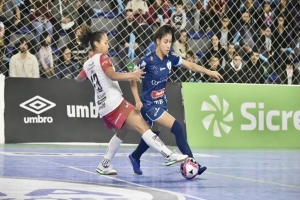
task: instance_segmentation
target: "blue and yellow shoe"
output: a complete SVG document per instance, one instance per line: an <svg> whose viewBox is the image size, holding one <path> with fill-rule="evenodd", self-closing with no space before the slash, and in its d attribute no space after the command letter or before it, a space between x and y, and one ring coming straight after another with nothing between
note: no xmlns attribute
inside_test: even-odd
<svg viewBox="0 0 300 200"><path fill-rule="evenodd" d="M128 157L128 161L129 161L133 168L134 173L139 174L137 175L142 175L143 172L141 171L140 166L140 160L138 160L132 156L132 155L131 153Z"/></svg>

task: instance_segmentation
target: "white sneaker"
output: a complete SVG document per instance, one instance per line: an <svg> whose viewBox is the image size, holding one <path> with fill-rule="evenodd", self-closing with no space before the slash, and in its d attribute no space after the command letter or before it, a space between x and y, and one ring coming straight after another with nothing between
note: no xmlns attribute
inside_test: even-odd
<svg viewBox="0 0 300 200"><path fill-rule="evenodd" d="M117 171L113 169L113 165L110 165L110 166L106 168L101 165L103 164L100 164L97 168L96 170L99 174L104 175L117 175Z"/></svg>
<svg viewBox="0 0 300 200"><path fill-rule="evenodd" d="M181 162L187 159L188 157L187 155L177 154L176 151L172 151L174 152L167 158L166 159L165 165L168 166L170 166L178 162Z"/></svg>

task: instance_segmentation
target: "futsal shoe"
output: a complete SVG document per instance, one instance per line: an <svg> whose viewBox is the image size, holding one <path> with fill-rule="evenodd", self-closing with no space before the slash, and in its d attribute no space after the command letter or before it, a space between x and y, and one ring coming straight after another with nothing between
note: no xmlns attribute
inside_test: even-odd
<svg viewBox="0 0 300 200"><path fill-rule="evenodd" d="M103 167L101 163L96 170L99 174L104 175L117 175L117 171L113 169L113 165L111 165L108 167Z"/></svg>
<svg viewBox="0 0 300 200"><path fill-rule="evenodd" d="M132 155L131 153L128 157L128 160L129 162L132 166L134 173L139 174L137 175L142 175L143 172L141 171L140 166L140 160L138 160L132 156Z"/></svg>
<svg viewBox="0 0 300 200"><path fill-rule="evenodd" d="M170 156L166 158L165 164L166 166L170 166L178 162L181 162L187 159L188 157L187 155L177 154L176 151L173 151L173 152Z"/></svg>
<svg viewBox="0 0 300 200"><path fill-rule="evenodd" d="M199 163L198 165L199 165L198 175L201 175L205 170L206 172L207 167L205 166L202 167Z"/></svg>

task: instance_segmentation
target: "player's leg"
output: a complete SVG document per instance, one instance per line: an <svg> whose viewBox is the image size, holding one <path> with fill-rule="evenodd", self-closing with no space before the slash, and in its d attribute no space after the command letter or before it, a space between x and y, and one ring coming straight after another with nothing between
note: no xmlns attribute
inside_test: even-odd
<svg viewBox="0 0 300 200"><path fill-rule="evenodd" d="M158 119L157 118L156 123L166 127L171 130L171 131L175 136L177 145L180 151L184 154L188 155L188 156L193 158L193 155L189 145L185 136L184 130L182 125L181 125L179 121L178 121L171 115L167 112L164 112L162 116ZM206 167L201 167L200 163L199 165L199 169L198 173L199 175L203 173L206 169ZM166 162L167 167L168 166L174 164L171 162Z"/></svg>
<svg viewBox="0 0 300 200"><path fill-rule="evenodd" d="M133 168L133 171L137 174L142 175L142 171L140 168L140 159L143 153L145 153L148 149L149 147L145 141L141 138L141 140L134 152L128 156L129 161L131 164ZM148 124L149 124L153 133L154 133L158 136L160 132L161 128L162 127L158 124L151 121L150 120ZM152 125L153 123L153 127ZM148 123L148 120L147 121Z"/></svg>
<svg viewBox="0 0 300 200"><path fill-rule="evenodd" d="M153 148L159 152L170 162L177 163L175 162L180 162L186 159L188 155L185 155L177 154L173 152L168 148L165 145L160 139L158 136L153 133L146 122L141 116L139 112L137 110L133 109L128 116L125 123L127 126L137 131L141 134L143 139L146 143L149 146Z"/></svg>
<svg viewBox="0 0 300 200"><path fill-rule="evenodd" d="M111 129L116 133L111 139L108 145L108 147L104 156L103 160L99 164L96 171L101 174L104 175L116 175L117 173L117 171L113 169L113 167L110 163L115 154L118 150L124 139L127 133L127 128L123 126L121 130L114 128L114 125L109 121L105 118L102 119L107 127L107 128Z"/></svg>

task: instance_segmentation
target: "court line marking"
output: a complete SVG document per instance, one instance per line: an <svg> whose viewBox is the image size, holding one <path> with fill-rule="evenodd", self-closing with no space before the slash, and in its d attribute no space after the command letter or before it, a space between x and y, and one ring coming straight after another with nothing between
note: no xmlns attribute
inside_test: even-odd
<svg viewBox="0 0 300 200"><path fill-rule="evenodd" d="M237 169L254 170L300 170L300 167L292 167L286 168L288 167L280 168L264 168L246 167L208 167L211 169ZM146 168L156 169L165 168L165 166L150 166L152 167L143 166L143 168L148 169ZM93 165L72 165L72 167L88 167L95 168L95 166ZM33 166L29 166L32 168L36 167L39 168L49 168L49 166L41 165L37 165ZM133 168L130 166L122 166L122 168ZM19 168L19 166L10 166L10 168L17 167L15 168ZM149 163L153 162L151 161L140 159L146 162L151 162ZM0 167L3 167L7 165L0 164ZM64 166L57 166L60 167L66 167ZM25 166L24 164L23 166Z"/></svg>
<svg viewBox="0 0 300 200"><path fill-rule="evenodd" d="M189 195L182 193L175 192L166 190L164 190L152 187L140 184L139 184L132 182L117 178L111 177L112 176L98 175L100 176L106 178L115 180L129 184L137 186L151 189L159 191L167 192L175 194L180 194L180 195L188 197L193 199L200 200L207 200L202 198L201 198L190 195ZM75 170L91 174L97 175L99 174L98 173L85 170L76 167L70 166L69 166L62 164L50 161L49 161L42 159L38 159L41 161L50 163L62 166Z"/></svg>
<svg viewBox="0 0 300 200"><path fill-rule="evenodd" d="M269 184L276 185L284 187L286 187L300 189L300 186L291 185L279 183L271 181L267 181L256 179L248 178L237 176L229 175L225 174L221 174L212 172L207 172L206 170L205 174L210 174L220 176L231 178L233 178L243 180L256 182ZM151 162L149 163L154 163L162 165L164 164L158 162L146 160L145 159L141 159L142 161ZM168 166L171 167L175 167L173 166Z"/></svg>
<svg viewBox="0 0 300 200"><path fill-rule="evenodd" d="M94 157L103 156L105 155L105 151L101 152L103 153L95 152L82 152L78 153L70 152L69 153L67 152L61 153L63 152L16 152L0 151L0 155L11 156L22 156L27 157L25 156L34 157L41 157L39 156L46 157L71 157ZM216 158L221 157L219 156L207 154L198 153L194 153L194 157ZM156 153L146 153L143 155L148 156L155 157L159 157L162 155L159 153L154 152ZM128 156L129 152L118 152L120 153L116 153L115 156Z"/></svg>

